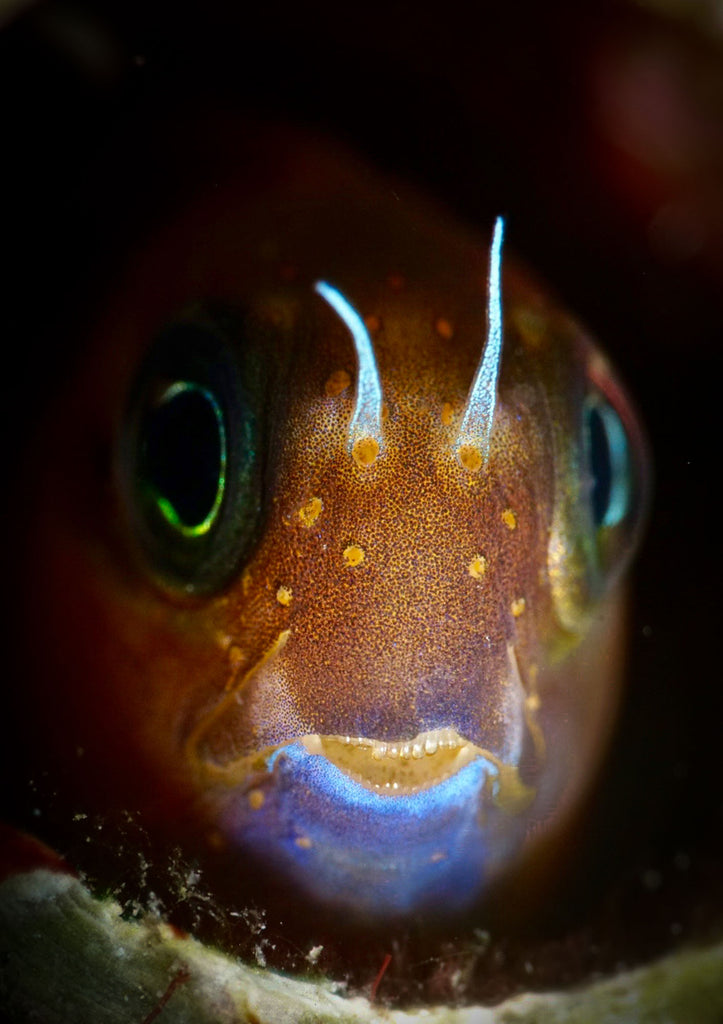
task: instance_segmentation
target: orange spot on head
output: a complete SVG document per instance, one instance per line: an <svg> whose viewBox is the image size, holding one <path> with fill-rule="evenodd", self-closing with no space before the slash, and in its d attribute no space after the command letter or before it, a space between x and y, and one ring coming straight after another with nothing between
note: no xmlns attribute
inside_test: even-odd
<svg viewBox="0 0 723 1024"><path fill-rule="evenodd" d="M391 289L396 292L401 291L405 285L405 280L402 274L398 272L393 272L388 275L387 282Z"/></svg>
<svg viewBox="0 0 723 1024"><path fill-rule="evenodd" d="M488 565L487 560L483 555L475 555L470 562L468 568L469 575L473 578L479 580L483 578L487 570Z"/></svg>
<svg viewBox="0 0 723 1024"><path fill-rule="evenodd" d="M351 383L351 376L345 369L340 369L335 371L330 375L325 384L325 394L329 397L336 397L341 394L348 388Z"/></svg>
<svg viewBox="0 0 723 1024"><path fill-rule="evenodd" d="M263 791L256 789L251 789L248 794L248 803L252 810L258 810L262 808L265 802L265 797Z"/></svg>
<svg viewBox="0 0 723 1024"><path fill-rule="evenodd" d="M374 314L371 314L365 318L364 322L367 329L371 334L377 333L381 327L381 321L380 317Z"/></svg>
<svg viewBox="0 0 723 1024"><path fill-rule="evenodd" d="M312 841L309 837L305 836L300 836L295 839L295 843L299 848L304 849L308 849L312 847Z"/></svg>
<svg viewBox="0 0 723 1024"><path fill-rule="evenodd" d="M526 607L526 602L524 597L522 597L512 601L511 605L511 609L513 616L517 618L521 616L524 612Z"/></svg>
<svg viewBox="0 0 723 1024"><path fill-rule="evenodd" d="M308 528L315 524L319 517L323 509L323 503L321 498L313 497L299 510L298 515L303 526Z"/></svg>
<svg viewBox="0 0 723 1024"><path fill-rule="evenodd" d="M445 860L447 858L447 854L442 851L438 851L433 853L430 859L431 863L438 863Z"/></svg>
<svg viewBox="0 0 723 1024"><path fill-rule="evenodd" d="M435 322L435 330L439 336L446 340L451 340L454 334L454 327L448 320L440 316Z"/></svg>
<svg viewBox="0 0 723 1024"><path fill-rule="evenodd" d="M344 549L343 556L346 567L355 567L361 564L365 558L365 553L363 549L356 545L350 545Z"/></svg>
<svg viewBox="0 0 723 1024"><path fill-rule="evenodd" d="M470 445L461 445L458 451L459 459L462 465L468 472L475 473L479 471L483 462L482 454L478 449Z"/></svg>
<svg viewBox="0 0 723 1024"><path fill-rule="evenodd" d="M454 418L454 409L451 403L445 402L442 407L441 416L441 420L444 426L451 426Z"/></svg>
<svg viewBox="0 0 723 1024"><path fill-rule="evenodd" d="M276 595L276 599L279 604L287 608L291 604L293 596L291 589L284 586L279 586Z"/></svg>
<svg viewBox="0 0 723 1024"><path fill-rule="evenodd" d="M515 530L517 526L517 517L513 510L509 509L505 509L501 515L502 520L506 527L511 531Z"/></svg>
<svg viewBox="0 0 723 1024"><path fill-rule="evenodd" d="M355 461L360 467L367 467L373 464L379 453L379 443L373 438L360 438L355 441L352 450L352 454Z"/></svg>

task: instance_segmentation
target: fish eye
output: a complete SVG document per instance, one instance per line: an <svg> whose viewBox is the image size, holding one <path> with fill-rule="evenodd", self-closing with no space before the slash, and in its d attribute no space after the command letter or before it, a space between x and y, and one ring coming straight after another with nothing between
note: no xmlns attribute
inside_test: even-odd
<svg viewBox="0 0 723 1024"><path fill-rule="evenodd" d="M186 537L200 536L212 529L221 509L225 488L227 438L223 411L212 392L192 381L174 381L162 390L157 399L148 409L142 424L140 459L141 485L169 524Z"/></svg>
<svg viewBox="0 0 723 1024"><path fill-rule="evenodd" d="M121 489L132 533L160 583L190 593L208 594L221 588L229 580L254 540L260 518L259 371L243 345L243 318L215 318L196 312L163 330L147 355L134 383L122 431L120 470Z"/></svg>
<svg viewBox="0 0 723 1024"><path fill-rule="evenodd" d="M587 499L589 520L594 538L596 569L604 586L618 578L635 546L645 516L649 486L649 460L639 423L623 390L606 367L596 365L590 369L589 390L582 404L582 447L584 488Z"/></svg>
<svg viewBox="0 0 723 1024"><path fill-rule="evenodd" d="M623 424L617 412L604 398L595 394L587 398L584 410L588 467L591 479L590 501L594 525L597 529L616 526L623 520L628 511L632 497L630 446Z"/></svg>

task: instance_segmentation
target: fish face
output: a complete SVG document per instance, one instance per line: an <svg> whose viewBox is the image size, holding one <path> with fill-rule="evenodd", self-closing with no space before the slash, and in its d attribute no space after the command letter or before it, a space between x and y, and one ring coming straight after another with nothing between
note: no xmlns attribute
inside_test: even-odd
<svg viewBox="0 0 723 1024"><path fill-rule="evenodd" d="M511 257L461 228L414 196L403 200L354 161L312 146L295 150L264 186L230 175L140 245L93 327L93 357L58 427L57 450L79 454L49 474L57 513L36 547L48 581L40 603L53 604L57 650L80 628L89 641L75 657L68 732L84 752L84 774L101 778L154 827L184 837L202 857L222 850L230 889L261 873L304 900L363 921L467 912L544 840L561 832L595 775L617 705L623 638L621 580L640 532L647 492L645 446L632 409L606 360L588 336ZM105 486L94 491L95 523L74 515L93 437L107 438L110 468ZM489 355L496 320L501 346L490 378ZM73 593L60 617L64 588L72 577Z"/></svg>

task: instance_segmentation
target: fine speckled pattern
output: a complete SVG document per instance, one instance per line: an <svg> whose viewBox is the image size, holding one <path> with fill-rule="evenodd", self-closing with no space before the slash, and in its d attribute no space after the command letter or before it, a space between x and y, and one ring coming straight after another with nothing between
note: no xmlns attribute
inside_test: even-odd
<svg viewBox="0 0 723 1024"><path fill-rule="evenodd" d="M34 502L56 513L39 524L30 558L44 569L36 616L47 630L30 677L38 700L58 683L56 666L74 663L72 686L64 685L63 728L46 737L52 761L71 774L88 805L136 807L150 833L178 838L216 879L222 900L242 901L262 885L304 905L323 906L366 924L424 911L438 919L476 906L496 879L535 861L541 843L555 845L595 774L617 703L623 632L621 579L639 535L645 504L645 452L634 414L604 357L581 329L505 251L501 260L503 343L492 421L480 442L463 427L472 383L486 347L489 245L413 195L404 195L323 143L272 131L257 137L252 170L234 160L136 249L92 327L88 361L73 390L49 411L52 435ZM167 396L189 391L213 397L224 474L202 531L174 529L174 517L154 510L159 479L145 477L147 430L165 438ZM318 281L332 281L350 310L362 319L377 362L382 401L379 437L355 435L358 361L347 324L318 294ZM617 461L591 438L589 403L611 410L627 448ZM597 522L591 495L614 486L626 497L613 523ZM106 478L93 480L97 448L110 453ZM93 637L78 650L73 636Z"/></svg>

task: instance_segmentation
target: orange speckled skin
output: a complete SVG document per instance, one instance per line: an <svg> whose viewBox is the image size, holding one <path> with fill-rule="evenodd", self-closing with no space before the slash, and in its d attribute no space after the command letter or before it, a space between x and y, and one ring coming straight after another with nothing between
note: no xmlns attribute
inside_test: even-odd
<svg viewBox="0 0 723 1024"><path fill-rule="evenodd" d="M580 405L590 374L607 374L602 358L574 322L505 254L503 267L505 343L489 463L476 474L464 469L454 453L455 436L484 341L487 243L317 141L273 133L259 136L254 165L226 164L223 173L136 247L97 316L82 372L52 408L38 433L31 504L39 510L29 547L33 641L27 660L28 702L51 710L33 739L81 807L137 809L150 830L179 838L201 854L218 846L215 798L229 784L224 775L243 755L311 733L403 740L448 725L507 764L516 764L536 799L513 819L516 838L504 856L515 862L528 837L562 825L594 777L616 705L622 653L622 597L590 563L580 452ZM244 310L248 344L266 366L262 517L258 538L219 594L187 596L153 576L128 523L115 451L136 369L162 326L197 300L224 301ZM356 364L348 330L312 290L319 278L338 286L368 323L376 352L384 397L383 450L370 467L358 466L349 453L347 428L353 405ZM289 637L275 656L262 661L284 631ZM511 678L509 645L515 650L520 680ZM557 530L559 559L551 561L550 538Z"/></svg>

